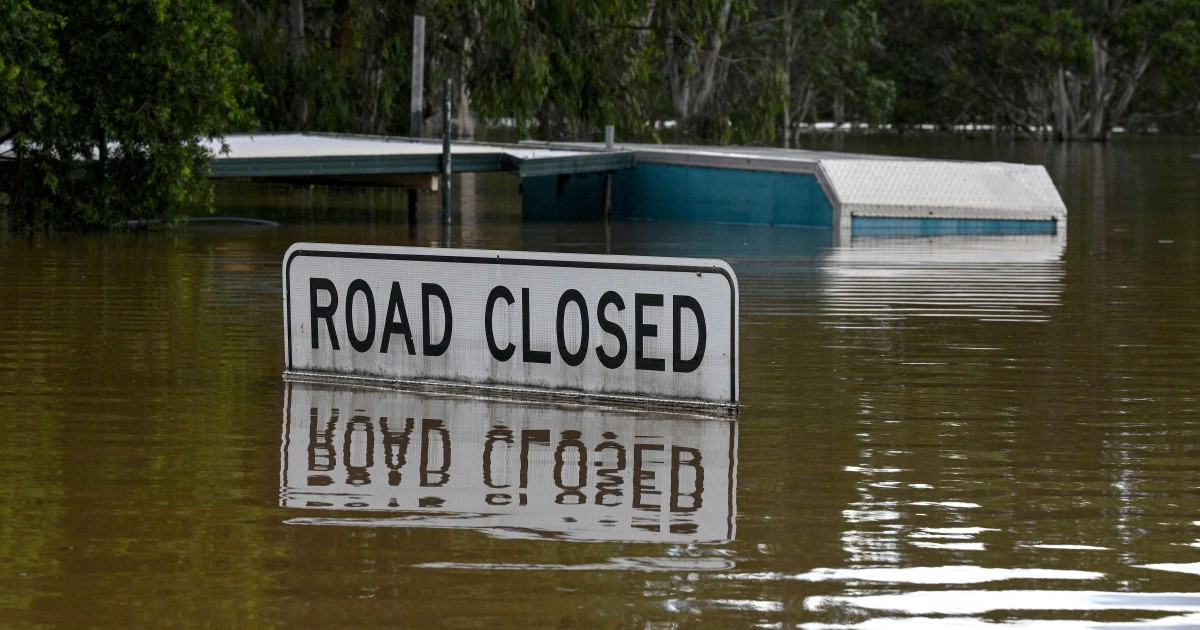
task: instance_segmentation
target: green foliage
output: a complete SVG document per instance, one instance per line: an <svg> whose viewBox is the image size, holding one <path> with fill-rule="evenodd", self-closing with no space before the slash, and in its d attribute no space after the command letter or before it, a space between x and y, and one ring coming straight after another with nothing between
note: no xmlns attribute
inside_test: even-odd
<svg viewBox="0 0 1200 630"><path fill-rule="evenodd" d="M788 61L792 103L790 119L784 122L794 132L801 124L829 120L836 122L857 121L878 124L883 122L891 111L895 97L893 81L882 76L871 60L881 46L883 33L874 0L843 2L827 0L786 0L783 4L785 57Z"/></svg>
<svg viewBox="0 0 1200 630"><path fill-rule="evenodd" d="M48 87L63 72L55 41L56 35L62 24L61 17L37 9L27 0L0 0L0 23L7 25L0 29L0 137L7 140L16 136L17 130L43 124L48 111L62 107Z"/></svg>
<svg viewBox="0 0 1200 630"><path fill-rule="evenodd" d="M995 123L1031 136L1064 139L1106 139L1115 127L1139 120L1147 128L1172 119L1178 128L1196 127L1199 102L1196 77L1200 72L1195 25L1200 16L1198 0L1135 0L1119 3L1100 3L1089 0L1014 0L983 2L964 0L921 0L918 4L893 0L885 19L887 56L879 60L884 72L895 79L902 95L895 122L902 124L930 123Z"/></svg>
<svg viewBox="0 0 1200 630"><path fill-rule="evenodd" d="M1071 0L597 0L570 3L529 0L226 0L234 6L240 50L264 88L257 106L267 129L407 134L412 16L425 14L427 29L425 114L430 122L440 119L442 79L452 78L459 131L471 135L474 121L515 123L518 136L545 139L599 139L603 125L616 124L620 138L657 140L666 135L690 141L725 143L788 143L821 120L894 127L990 124L1035 137L1105 138L1116 125L1194 130L1200 118L1199 0L1130 0L1120 3ZM298 40L293 32L296 16L304 26Z"/></svg>
<svg viewBox="0 0 1200 630"><path fill-rule="evenodd" d="M645 107L652 89L651 41L640 25L645 18L637 3L623 1L567 3L496 0L458 6L465 23L476 23L474 54L463 67L478 113L491 118L513 118L521 131L535 127L543 137L585 137L597 133L607 123L619 124L627 133L636 133L646 120Z"/></svg>
<svg viewBox="0 0 1200 630"><path fill-rule="evenodd" d="M1200 1L1191 0L1184 2L1174 2L1158 11L1139 11L1136 19L1122 26L1122 37L1130 41L1146 37L1153 46L1154 53L1161 62L1150 68L1146 78L1144 96L1131 111L1129 124L1137 128L1166 131L1195 133L1200 132Z"/></svg>
<svg viewBox="0 0 1200 630"><path fill-rule="evenodd" d="M264 128L271 131L330 131L372 133L408 133L408 105L412 23L417 5L413 2L356 1L344 0L303 2L301 6L304 26L303 55L289 56L288 3L271 0L248 0L236 3L233 14L239 52L262 87L260 98L254 103ZM307 105L299 110L294 105L298 99Z"/></svg>
<svg viewBox="0 0 1200 630"><path fill-rule="evenodd" d="M36 29L15 34L6 24L2 38L25 38L41 45L17 61L17 79L40 88L15 101L4 100L0 118L12 137L13 165L8 163L2 185L9 196L7 210L11 227L21 230L60 229L109 229L136 222L170 219L192 210L211 208L211 189L206 177L209 157L202 141L217 138L231 126L248 124L250 113L238 104L254 89L236 55L226 13L213 2L204 0L111 0L79 3L59 0L39 3L37 10L23 2L15 2L15 12Z"/></svg>
<svg viewBox="0 0 1200 630"><path fill-rule="evenodd" d="M759 122L763 104L771 106L771 99L756 99L759 87L773 79L771 67L732 59L727 47L753 7L744 0L663 1L650 3L627 0L611 0L580 3L535 3L509 0L476 4L472 14L478 22L476 51L464 74L479 112L490 118L513 118L523 132L549 139L598 137L604 124L615 124L622 139L658 139L663 120L678 120L686 130L705 129L700 135L713 137L750 130L745 124L734 124L735 117L750 125Z"/></svg>

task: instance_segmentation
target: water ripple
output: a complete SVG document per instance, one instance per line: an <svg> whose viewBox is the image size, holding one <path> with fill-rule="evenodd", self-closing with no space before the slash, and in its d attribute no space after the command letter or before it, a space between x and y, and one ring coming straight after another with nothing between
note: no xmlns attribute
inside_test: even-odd
<svg viewBox="0 0 1200 630"><path fill-rule="evenodd" d="M1104 577L1103 573L1075 570L1005 568L992 568L962 565L931 567L878 567L856 568L820 568L797 574L768 573L725 574L716 576L716 579L759 582L770 581L798 581L813 582L832 581L855 582L869 582L897 584L948 585L976 584L1021 579L1058 580L1092 580Z"/></svg>
<svg viewBox="0 0 1200 630"><path fill-rule="evenodd" d="M1127 611L1200 613L1200 593L1138 593L1103 591L1002 590L996 591L956 591L916 591L904 593L854 596L816 596L807 598L803 604L808 611L819 611L840 608L852 608L917 615L978 615L998 611Z"/></svg>
<svg viewBox="0 0 1200 630"><path fill-rule="evenodd" d="M1192 629L1200 626L1200 614L1185 614L1150 620L1141 620L1130 622L1112 622L1073 620L1006 620L1002 626L996 622L968 617L938 617L884 618L872 619L850 625L813 623L803 624L799 627L805 630L900 630L913 629L918 630L950 628L957 630L995 630L998 626L1008 630L1113 630L1153 628Z"/></svg>
<svg viewBox="0 0 1200 630"><path fill-rule="evenodd" d="M734 562L728 559L707 557L693 558L631 557L614 557L603 563L562 564L554 563L505 563L483 562L434 562L415 564L414 568L470 570L547 571L613 571L668 572L725 571L734 568Z"/></svg>
<svg viewBox="0 0 1200 630"><path fill-rule="evenodd" d="M823 314L844 317L900 318L905 317L965 317L986 320L1044 320L1049 318L1048 309L1060 303L1065 273L1062 255L1065 240L1048 237L1032 238L958 237L947 239L864 239L846 247L832 249L820 264Z"/></svg>

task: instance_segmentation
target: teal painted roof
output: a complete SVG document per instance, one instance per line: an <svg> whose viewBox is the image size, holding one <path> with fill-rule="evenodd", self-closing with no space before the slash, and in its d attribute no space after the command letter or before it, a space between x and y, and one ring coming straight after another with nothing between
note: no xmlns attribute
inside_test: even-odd
<svg viewBox="0 0 1200 630"><path fill-rule="evenodd" d="M208 143L215 156L210 175L215 178L317 178L321 177L408 174L433 174L441 171L442 142L437 140L299 133L293 134L239 134L226 136L223 144L229 151L223 151L220 141ZM453 142L451 148L453 173L509 171L520 176L570 174L610 171L633 168L634 152L618 151L543 149L512 145Z"/></svg>

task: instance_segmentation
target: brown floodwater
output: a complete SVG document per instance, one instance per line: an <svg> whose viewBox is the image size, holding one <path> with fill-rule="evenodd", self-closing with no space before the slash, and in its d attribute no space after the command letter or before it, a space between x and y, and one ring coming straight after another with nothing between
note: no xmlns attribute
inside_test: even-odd
<svg viewBox="0 0 1200 630"><path fill-rule="evenodd" d="M846 138L812 143L815 148L1045 164L1070 210L1067 234L1054 237L859 239L835 249L827 231L746 226L520 222L517 182L504 174L456 180L458 222L447 232L437 223L438 199L424 198L420 225L404 223L405 196L395 191L224 184L219 187L220 214L272 219L280 225L211 222L144 235L0 237L0 627L475 627L578 626L668 628L700 625L829 628L1020 627L1200 627L1200 173L1200 142L1131 140L1073 146L952 139ZM283 382L281 259L296 241L716 257L730 262L741 283L741 415L736 423L593 407L544 405Z"/></svg>

